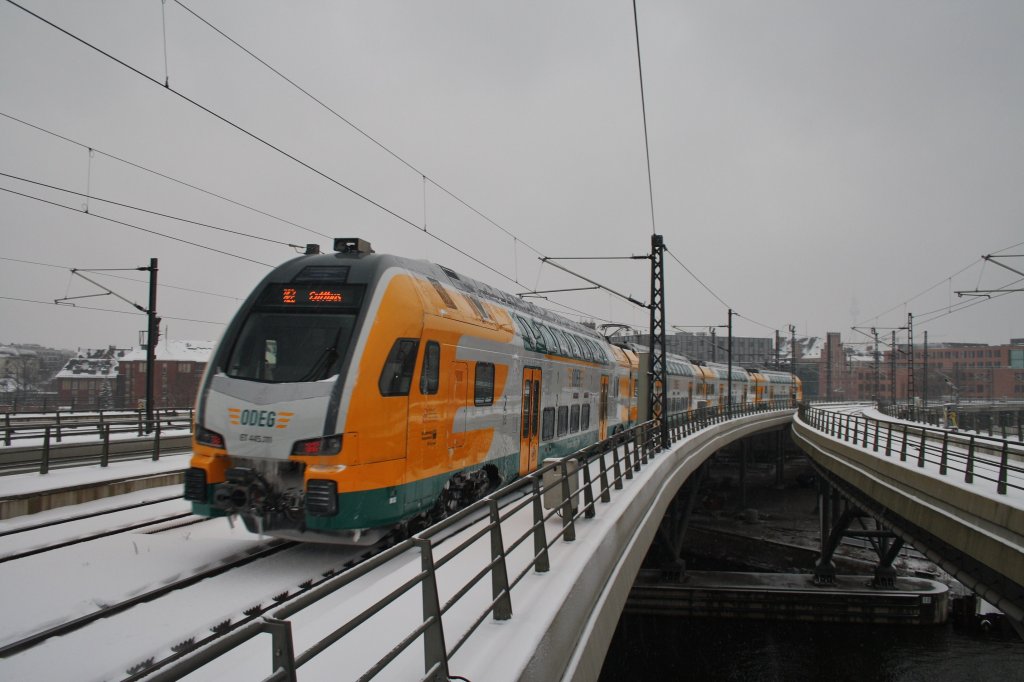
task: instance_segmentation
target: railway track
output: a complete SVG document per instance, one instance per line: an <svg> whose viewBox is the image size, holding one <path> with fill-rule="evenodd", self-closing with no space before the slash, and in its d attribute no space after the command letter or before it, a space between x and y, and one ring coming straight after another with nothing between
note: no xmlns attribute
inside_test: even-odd
<svg viewBox="0 0 1024 682"><path fill-rule="evenodd" d="M85 535L47 545L0 556L0 563L16 560L79 544L82 544L102 538L133 531L153 526L159 526L168 522L193 517L188 523L175 525L175 528L202 522L210 520L203 517L196 517L190 512L184 512L164 516L132 524ZM162 528L159 530L167 530L170 528Z"/></svg>
<svg viewBox="0 0 1024 682"><path fill-rule="evenodd" d="M140 604L154 600L244 565L270 556L299 544L291 541L273 541L258 550L237 559L198 572L192 575L144 592L55 626L47 628L0 647L0 658L8 657L24 651L52 637L65 636L102 619L109 618Z"/></svg>

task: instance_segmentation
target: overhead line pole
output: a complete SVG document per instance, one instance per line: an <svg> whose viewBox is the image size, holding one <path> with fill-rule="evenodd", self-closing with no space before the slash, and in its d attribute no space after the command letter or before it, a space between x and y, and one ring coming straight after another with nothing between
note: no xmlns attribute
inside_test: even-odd
<svg viewBox="0 0 1024 682"><path fill-rule="evenodd" d="M661 447L666 447L669 442L669 426L666 418L668 413L667 394L667 365L665 357L666 334L665 329L664 270L663 256L664 252L664 243L662 235L652 234L651 271L650 326L651 340L649 362L649 383L650 387L649 400L650 414L659 430Z"/></svg>
<svg viewBox="0 0 1024 682"><path fill-rule="evenodd" d="M147 347L146 366L146 430L148 434L154 427L154 391L156 346L159 336L159 319L156 315L158 258L151 258L149 268L138 268L143 271L148 270L150 274L149 285L149 299L147 312L148 324L146 343Z"/></svg>

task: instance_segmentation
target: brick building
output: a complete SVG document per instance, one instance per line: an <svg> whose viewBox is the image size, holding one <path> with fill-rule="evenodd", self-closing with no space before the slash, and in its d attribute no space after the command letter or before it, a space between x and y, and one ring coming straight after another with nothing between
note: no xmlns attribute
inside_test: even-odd
<svg viewBox="0 0 1024 682"><path fill-rule="evenodd" d="M144 407L146 392L146 347L126 349L110 348L101 350L84 350L69 361L56 377L57 388L61 405L83 409L106 408L134 409ZM156 348L154 395L154 407L179 407L193 405L201 378L214 346L212 341L195 341L164 340Z"/></svg>
<svg viewBox="0 0 1024 682"><path fill-rule="evenodd" d="M844 346L838 333L828 333L818 364L819 389L815 396L825 399L842 400L871 400L877 397L884 402L907 401L913 363L914 396L930 403L948 402L954 399L953 386L957 387L960 400L1024 400L1024 344L1021 339L1013 339L1010 344L995 346L965 343L945 343L914 346L912 360L909 347L905 344L898 346L894 353L890 348L880 348L876 367L875 348L868 344L862 350Z"/></svg>

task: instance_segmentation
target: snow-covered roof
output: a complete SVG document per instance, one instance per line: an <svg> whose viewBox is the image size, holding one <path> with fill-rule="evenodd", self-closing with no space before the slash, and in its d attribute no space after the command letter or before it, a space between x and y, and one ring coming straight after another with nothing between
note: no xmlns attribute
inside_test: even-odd
<svg viewBox="0 0 1024 682"><path fill-rule="evenodd" d="M80 351L78 356L69 360L61 371L57 374L55 378L93 378L97 379L108 378L112 379L118 376L118 365L122 362L145 361L147 353L145 347L135 347L128 349L110 348L101 350L88 350ZM159 343L156 349L156 361L207 363L216 343L209 341L181 340L166 340Z"/></svg>
<svg viewBox="0 0 1024 682"><path fill-rule="evenodd" d="M112 346L106 349L94 350L80 350L77 356L70 359L58 373L55 378L61 379L66 378L77 378L112 379L118 377L117 364L117 355L120 351Z"/></svg>
<svg viewBox="0 0 1024 682"><path fill-rule="evenodd" d="M813 336L811 337L797 337L796 342L798 359L820 359L823 353L826 339L822 337ZM783 357L789 357L791 353L790 346L790 339L784 336L780 338L780 355Z"/></svg>
<svg viewBox="0 0 1024 682"><path fill-rule="evenodd" d="M215 341L179 340L161 340L156 347L156 360L161 361L194 362L207 363L215 347ZM134 347L122 354L118 359L125 362L134 361L144 361L146 357L146 347Z"/></svg>

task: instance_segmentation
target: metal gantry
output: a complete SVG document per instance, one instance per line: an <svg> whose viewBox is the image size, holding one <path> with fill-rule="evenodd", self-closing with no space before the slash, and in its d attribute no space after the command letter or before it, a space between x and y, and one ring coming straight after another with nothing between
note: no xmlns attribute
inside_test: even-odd
<svg viewBox="0 0 1024 682"><path fill-rule="evenodd" d="M664 275L664 241L661 235L653 234L651 242L651 293L649 306L650 312L650 335L649 390L648 402L649 412L656 424L662 443L668 443L668 423L665 417L668 413L667 392L667 365L665 355L666 337L665 322Z"/></svg>

